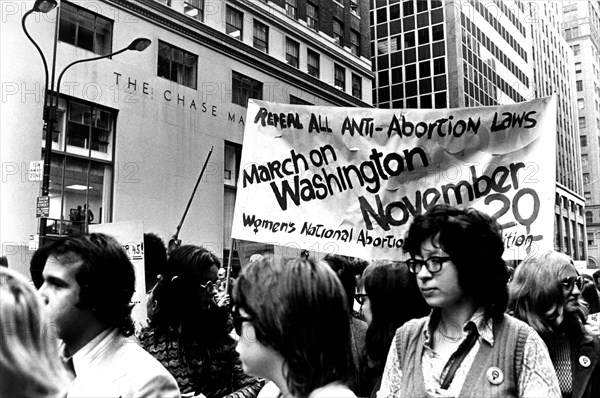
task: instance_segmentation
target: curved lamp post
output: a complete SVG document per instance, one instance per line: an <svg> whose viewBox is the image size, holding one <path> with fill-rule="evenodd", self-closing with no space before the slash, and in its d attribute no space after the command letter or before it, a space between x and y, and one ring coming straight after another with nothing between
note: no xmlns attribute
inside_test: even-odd
<svg viewBox="0 0 600 398"><path fill-rule="evenodd" d="M36 0L34 7L23 15L22 20L22 27L27 37L34 45L40 54L44 66L46 87L44 99L44 121L47 122L46 129L46 137L44 151L44 162L42 186L42 196L48 196L49 190L51 162L52 138L55 124L57 120L57 114L60 95L60 86L62 78L66 71L71 67L80 63L89 62L111 57L122 53L129 50L142 51L149 47L151 43L151 39L141 38L133 40L130 45L117 51L104 55L75 61L69 64L60 72L55 90L54 87L54 69L56 62L56 50L58 38L57 33L54 37L54 56L52 76L52 84L48 86L48 67L44 55L39 46L33 39L26 29L25 20L31 13L36 12L47 13L57 6L56 0ZM46 239L46 227L47 219L43 217L40 220L40 228L39 232L42 246ZM56 29L56 33L58 32L59 17L57 14Z"/></svg>

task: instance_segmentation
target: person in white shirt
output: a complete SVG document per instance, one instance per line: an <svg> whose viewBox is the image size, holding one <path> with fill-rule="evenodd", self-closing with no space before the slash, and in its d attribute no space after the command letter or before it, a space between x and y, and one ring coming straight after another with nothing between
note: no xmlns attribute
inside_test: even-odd
<svg viewBox="0 0 600 398"><path fill-rule="evenodd" d="M55 326L58 337L62 340L61 353L65 361L73 371L75 377L68 390L67 397L180 397L176 381L162 365L136 343L133 337L134 325L131 315L132 306L131 301L135 286L135 275L133 267L121 245L113 238L103 234L95 233L83 235L66 237L54 243L49 249L49 255L43 270L44 283L38 291L44 301L51 323Z"/></svg>

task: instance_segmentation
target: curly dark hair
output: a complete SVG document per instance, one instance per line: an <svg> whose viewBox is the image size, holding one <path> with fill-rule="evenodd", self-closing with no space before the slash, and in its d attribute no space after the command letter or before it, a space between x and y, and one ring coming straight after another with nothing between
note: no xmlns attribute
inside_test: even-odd
<svg viewBox="0 0 600 398"><path fill-rule="evenodd" d="M273 264L264 259L249 264L244 267L235 285L233 293L234 301L239 308L243 308L252 318L257 340L279 353L284 361L284 373L290 393L295 396L306 397L314 390L333 382L348 382L350 378L351 360L349 312L347 300L343 287L335 273L324 264L315 263L309 259L293 259L284 264Z"/></svg>
<svg viewBox="0 0 600 398"><path fill-rule="evenodd" d="M81 309L91 309L98 320L112 327L118 328L123 335L128 336L132 335L134 331L134 323L131 317L132 306L131 299L135 290L135 274L133 266L121 244L111 236L99 233L92 233L65 237L52 244L48 249L47 256L56 257L59 261L63 258L71 260L75 258L80 259L84 262L74 276L80 287L79 302L75 305Z"/></svg>
<svg viewBox="0 0 600 398"><path fill-rule="evenodd" d="M502 256L504 249L504 244L502 238L502 229L496 221L485 213L472 208L460 209L447 205L436 205L425 214L416 216L410 227L405 241L404 250L412 256L421 255L421 244L428 239L432 239L432 244L441 248L449 255L456 267L458 274L458 283L465 293L473 296L476 304L483 307L487 318L501 319L506 309L508 300L507 284L508 280L508 271Z"/></svg>

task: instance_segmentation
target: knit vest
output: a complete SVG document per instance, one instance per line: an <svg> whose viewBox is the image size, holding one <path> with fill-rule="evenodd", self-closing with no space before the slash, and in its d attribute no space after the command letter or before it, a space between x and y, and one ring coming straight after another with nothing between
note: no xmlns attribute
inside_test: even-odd
<svg viewBox="0 0 600 398"><path fill-rule="evenodd" d="M524 348L530 328L527 324L508 315L504 315L502 320L494 322L494 347L480 338L480 346L460 392L459 397L496 397L501 398L518 396L518 385L519 377L522 367ZM402 385L400 391L400 397L426 397L422 367L422 358L425 342L424 331L427 326L428 317L409 321L398 330L396 336L398 357L402 372ZM492 384L487 373L491 367L497 367L502 371L504 379L500 384Z"/></svg>

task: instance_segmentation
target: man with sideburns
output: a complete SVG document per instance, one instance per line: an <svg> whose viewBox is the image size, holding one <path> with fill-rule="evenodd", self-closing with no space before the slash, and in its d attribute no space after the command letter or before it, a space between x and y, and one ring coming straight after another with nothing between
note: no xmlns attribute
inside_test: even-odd
<svg viewBox="0 0 600 398"><path fill-rule="evenodd" d="M175 380L164 367L142 348L137 343L133 337L134 325L131 315L132 305L131 300L135 287L135 276L134 269L121 245L113 238L105 234L94 233L65 237L50 246L43 272L44 282L39 291L61 343L61 354L66 365L74 372L75 378L68 391L68 397L181 397Z"/></svg>

